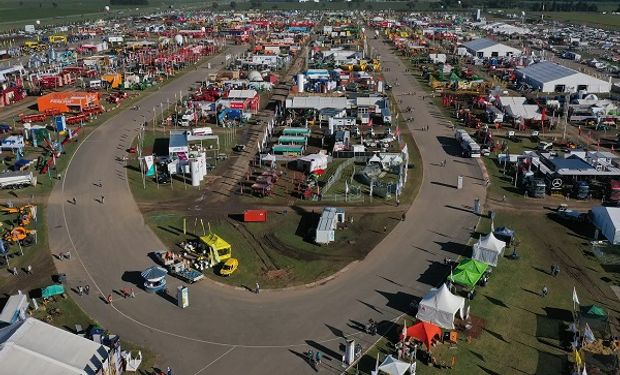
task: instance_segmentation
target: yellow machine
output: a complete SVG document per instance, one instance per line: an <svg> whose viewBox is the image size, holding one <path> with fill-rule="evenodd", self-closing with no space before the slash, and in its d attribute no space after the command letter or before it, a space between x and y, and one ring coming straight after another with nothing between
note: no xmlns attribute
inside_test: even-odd
<svg viewBox="0 0 620 375"><path fill-rule="evenodd" d="M41 45L39 41L31 40L29 40L24 42L24 46L27 48L34 49L38 49Z"/></svg>
<svg viewBox="0 0 620 375"><path fill-rule="evenodd" d="M0 209L3 212L9 214L19 214L18 222L20 226L24 226L29 225L35 215L36 210L36 206L32 205L26 205L19 207L7 207Z"/></svg>
<svg viewBox="0 0 620 375"><path fill-rule="evenodd" d="M111 74L106 74L101 77L101 79L109 83L111 87L111 88L115 89L119 87L122 83L122 75L119 73L115 73Z"/></svg>
<svg viewBox="0 0 620 375"><path fill-rule="evenodd" d="M232 248L230 244L216 234L210 232L208 235L200 237L200 239L205 246L205 255L208 259L209 263L212 267L218 265L220 266L220 274L223 276L227 276L235 272L238 266L238 260L232 257Z"/></svg>
<svg viewBox="0 0 620 375"><path fill-rule="evenodd" d="M59 43L67 44L68 40L66 35L51 35L53 36L49 36L49 42L54 44Z"/></svg>
<svg viewBox="0 0 620 375"><path fill-rule="evenodd" d="M31 230L21 226L18 226L9 231L4 234L4 240L10 243L18 243L23 246L27 246L31 245L34 241L34 235L36 234L36 230Z"/></svg>

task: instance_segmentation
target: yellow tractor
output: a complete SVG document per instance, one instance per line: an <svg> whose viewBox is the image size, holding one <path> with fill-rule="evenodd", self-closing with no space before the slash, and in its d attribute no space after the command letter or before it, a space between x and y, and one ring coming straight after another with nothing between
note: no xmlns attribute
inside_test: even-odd
<svg viewBox="0 0 620 375"><path fill-rule="evenodd" d="M5 232L4 236L4 240L9 243L14 244L18 243L20 245L24 247L31 246L35 241L36 230L31 230L21 226L19 226Z"/></svg>
<svg viewBox="0 0 620 375"><path fill-rule="evenodd" d="M7 207L0 209L3 212L7 214L18 214L19 216L17 222L20 226L26 226L30 224L34 215L36 210L36 206L28 204L30 205L26 205L19 207Z"/></svg>

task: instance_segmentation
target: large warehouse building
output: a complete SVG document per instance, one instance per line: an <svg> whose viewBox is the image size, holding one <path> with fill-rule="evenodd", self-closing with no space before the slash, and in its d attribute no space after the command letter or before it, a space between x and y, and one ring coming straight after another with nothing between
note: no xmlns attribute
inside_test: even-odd
<svg viewBox="0 0 620 375"><path fill-rule="evenodd" d="M611 83L591 76L552 62L546 61L542 61L516 70L516 75L519 81L524 82L536 89L542 92L572 92L585 91L591 93L608 93L611 89Z"/></svg>
<svg viewBox="0 0 620 375"><path fill-rule="evenodd" d="M496 41L484 38L477 39L461 44L467 51L467 52L476 57L481 58L503 57L518 56L522 53L520 50L503 44Z"/></svg>

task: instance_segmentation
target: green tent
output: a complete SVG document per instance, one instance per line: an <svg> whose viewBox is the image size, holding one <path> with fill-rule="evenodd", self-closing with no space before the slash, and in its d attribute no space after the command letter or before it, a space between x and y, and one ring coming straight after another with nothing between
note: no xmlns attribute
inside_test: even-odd
<svg viewBox="0 0 620 375"><path fill-rule="evenodd" d="M482 275L477 273L465 270L456 270L447 278L451 281L456 284L462 285L471 288L475 287L475 286L482 276Z"/></svg>
<svg viewBox="0 0 620 375"><path fill-rule="evenodd" d="M603 318L607 317L607 313L606 312L602 307L596 305L593 305L589 306L584 306L582 311L584 311L584 315L585 314L591 317L598 318Z"/></svg>
<svg viewBox="0 0 620 375"><path fill-rule="evenodd" d="M457 284L465 286L469 288L473 288L483 276L487 269L488 265L469 258L464 258L458 265L454 270L452 274L447 279Z"/></svg>
<svg viewBox="0 0 620 375"><path fill-rule="evenodd" d="M63 285L57 284L53 284L55 285L51 285L44 288L42 288L42 297L45 298L49 298L56 295L61 295L65 293L65 290Z"/></svg>
<svg viewBox="0 0 620 375"><path fill-rule="evenodd" d="M482 274L487 270L489 266L486 264L473 259L468 258L464 258L459 264L456 268L457 269L462 269Z"/></svg>

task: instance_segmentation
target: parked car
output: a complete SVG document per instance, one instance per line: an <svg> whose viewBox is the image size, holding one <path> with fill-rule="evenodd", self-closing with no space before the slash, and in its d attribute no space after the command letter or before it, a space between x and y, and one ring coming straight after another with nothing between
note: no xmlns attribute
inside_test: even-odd
<svg viewBox="0 0 620 375"><path fill-rule="evenodd" d="M223 265L221 267L219 273L223 276L228 276L232 274L237 270L238 266L238 260L235 258L229 258L229 259L225 261Z"/></svg>
<svg viewBox="0 0 620 375"><path fill-rule="evenodd" d="M170 183L171 179L170 175L167 173L162 173L157 176L156 181L159 184L166 184Z"/></svg>

